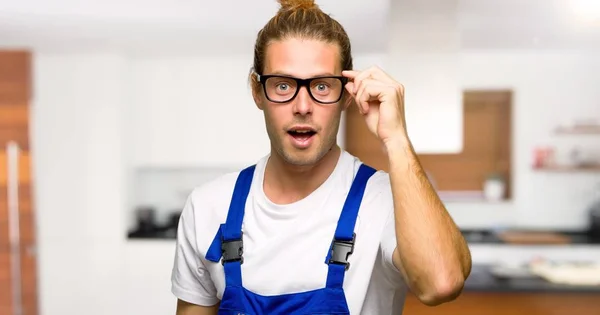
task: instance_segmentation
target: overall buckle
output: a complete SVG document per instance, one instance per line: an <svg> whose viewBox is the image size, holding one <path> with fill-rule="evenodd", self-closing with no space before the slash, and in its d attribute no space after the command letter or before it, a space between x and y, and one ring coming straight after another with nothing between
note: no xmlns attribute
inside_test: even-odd
<svg viewBox="0 0 600 315"><path fill-rule="evenodd" d="M236 239L238 240L223 241L221 246L222 254L222 262L223 266L226 262L231 262L240 261L240 263L243 263L243 243L242 239Z"/></svg>
<svg viewBox="0 0 600 315"><path fill-rule="evenodd" d="M346 270L350 269L349 268L350 264L348 260L350 255L353 253L356 234L354 232L352 238L350 241L334 239L333 241L330 256L329 263L344 265Z"/></svg>

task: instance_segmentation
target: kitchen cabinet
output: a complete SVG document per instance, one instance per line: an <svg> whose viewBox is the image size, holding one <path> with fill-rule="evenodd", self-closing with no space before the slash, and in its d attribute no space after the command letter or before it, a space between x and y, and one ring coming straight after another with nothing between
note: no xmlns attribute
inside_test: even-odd
<svg viewBox="0 0 600 315"><path fill-rule="evenodd" d="M600 309L600 290L596 293L540 292L477 292L467 291L454 301L434 307L425 306L413 295L407 295L403 315L437 315L441 314L448 315L568 315L572 314L583 315L597 315Z"/></svg>
<svg viewBox="0 0 600 315"><path fill-rule="evenodd" d="M37 276L36 271L34 215L33 209L31 159L29 140L30 53L21 51L0 52L0 293L0 314L37 315Z"/></svg>

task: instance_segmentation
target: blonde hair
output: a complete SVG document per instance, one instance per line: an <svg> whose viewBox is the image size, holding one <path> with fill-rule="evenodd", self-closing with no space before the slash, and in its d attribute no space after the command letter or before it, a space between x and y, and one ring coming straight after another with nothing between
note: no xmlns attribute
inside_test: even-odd
<svg viewBox="0 0 600 315"><path fill-rule="evenodd" d="M350 40L345 30L340 23L324 12L316 5L314 0L278 0L281 6L276 15L270 19L264 27L259 31L254 48L254 56L252 72L263 74L265 61L266 48L271 42L293 37L319 40L339 45L340 51L340 59L342 70L348 70L352 69L353 65ZM252 82L257 83L255 77L251 76Z"/></svg>

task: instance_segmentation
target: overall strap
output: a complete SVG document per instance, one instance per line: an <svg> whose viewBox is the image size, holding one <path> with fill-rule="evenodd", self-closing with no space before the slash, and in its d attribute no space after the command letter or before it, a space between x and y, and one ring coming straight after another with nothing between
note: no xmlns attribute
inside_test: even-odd
<svg viewBox="0 0 600 315"><path fill-rule="evenodd" d="M354 229L360 207L367 183L370 178L377 170L364 164L361 164L344 204L338 223L330 250L325 261L328 263L328 273L326 285L329 288L342 288L345 272L350 266L348 261L349 255L353 253L355 238Z"/></svg>
<svg viewBox="0 0 600 315"><path fill-rule="evenodd" d="M244 215L246 202L250 189L256 165L252 165L241 171L237 178L225 224L221 224L213 241L207 252L206 257L207 260L216 261L221 260L224 266L226 286L242 286L241 267L243 260L243 249L242 226Z"/></svg>
<svg viewBox="0 0 600 315"><path fill-rule="evenodd" d="M254 172L256 166L252 165L241 171L237 179L234 190L223 232L223 238L225 241L241 239L242 235L242 225L245 209L246 201L250 190Z"/></svg>

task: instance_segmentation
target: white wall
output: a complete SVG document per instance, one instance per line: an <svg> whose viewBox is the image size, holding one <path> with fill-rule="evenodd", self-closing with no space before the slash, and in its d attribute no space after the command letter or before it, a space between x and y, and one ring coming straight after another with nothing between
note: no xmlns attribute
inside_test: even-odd
<svg viewBox="0 0 600 315"><path fill-rule="evenodd" d="M132 148L125 129L129 125L125 115L130 97L130 62L119 55L107 54L65 55L36 54L34 60L35 92L32 115L37 225L39 286L38 290L41 315L88 315L173 314L175 301L169 290L170 271L175 243L171 241L145 243L126 242L125 223L129 171L126 167L126 153Z"/></svg>
<svg viewBox="0 0 600 315"><path fill-rule="evenodd" d="M252 162L268 152L269 146L262 122L262 113L254 106L247 83L247 76L252 60L252 56L236 56L232 57L210 58L137 59L131 63L132 83L132 116L129 122L135 137L130 152L133 164L137 166L164 166L227 165L242 166Z"/></svg>
<svg viewBox="0 0 600 315"><path fill-rule="evenodd" d="M114 54L77 55L43 55L35 55L35 95L33 117L33 139L39 248L40 294L42 315L90 314L168 314L173 312L174 300L169 291L169 277L174 243L170 241L133 242L125 240L130 168L140 166L204 166L228 164L243 165L264 154L268 148L259 111L254 108L248 93L239 93L247 87L245 77L250 64L250 58L170 59L156 60L146 59L130 60ZM599 91L592 84L599 81L600 65L593 57L558 54L538 55L523 53L467 53L461 63L464 86L470 88L513 88L515 92L515 199L511 203L494 205L453 203L448 206L461 226L527 225L563 228L578 227L582 225L587 189L598 180L598 175L578 174L540 174L529 171L530 151L534 145L554 142L548 131L565 118L598 114ZM488 248L474 251L475 261L493 260L507 254ZM383 59L376 55L363 58L363 64L377 63ZM209 73L227 80L212 86ZM232 78L217 71L221 66L231 70ZM222 130L221 141L213 140L217 130ZM556 139L566 146L573 139ZM239 143L241 147L228 144Z"/></svg>
<svg viewBox="0 0 600 315"><path fill-rule="evenodd" d="M125 194L125 167L122 121L122 110L126 106L127 62L120 56L108 54L92 55L35 55L33 68L35 90L32 115L35 182L35 194L37 229L40 307L43 315L94 314L123 314L124 297L123 291L127 275L123 259L125 252L123 236L124 226L123 221Z"/></svg>
<svg viewBox="0 0 600 315"><path fill-rule="evenodd" d="M600 120L600 90L596 88L600 79L600 60L594 55L563 52L470 52L462 55L461 68L463 87L467 89L508 88L514 90L513 109L513 153L514 197L512 201L501 205L449 204L455 218L464 226L504 226L509 225L536 228L580 229L586 226L587 207L594 197L593 190L600 182L599 172L549 173L532 171L531 166L534 147L542 145L556 146L559 162L568 162L568 151L575 146L586 146L599 151L600 138L596 136L554 136L551 131L558 125L584 118L594 118Z"/></svg>

